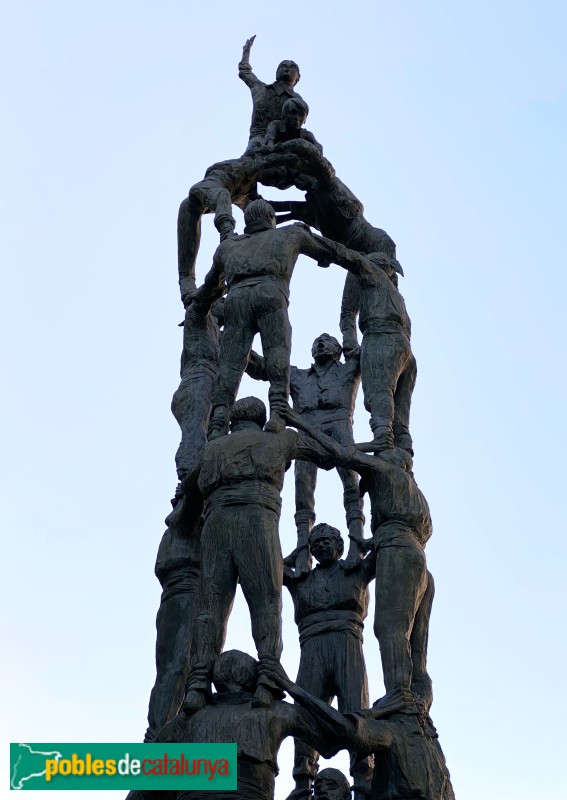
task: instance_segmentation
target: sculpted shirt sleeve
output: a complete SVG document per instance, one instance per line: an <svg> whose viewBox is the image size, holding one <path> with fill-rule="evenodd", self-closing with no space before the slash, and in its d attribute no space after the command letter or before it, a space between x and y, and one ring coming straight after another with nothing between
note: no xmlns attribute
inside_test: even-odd
<svg viewBox="0 0 567 800"><path fill-rule="evenodd" d="M356 354L351 355L347 355L343 369L347 371L346 373L351 381L355 380L361 375L360 356L360 352L356 352Z"/></svg>
<svg viewBox="0 0 567 800"><path fill-rule="evenodd" d="M207 274L202 285L196 292L195 298L199 304L203 306L210 305L222 296L226 288L224 273L220 257L216 251L211 269Z"/></svg>
<svg viewBox="0 0 567 800"><path fill-rule="evenodd" d="M345 349L354 349L358 344L356 321L360 310L360 283L357 277L353 273L349 272L346 278L343 293L340 318L340 329L343 335L343 340Z"/></svg>
<svg viewBox="0 0 567 800"><path fill-rule="evenodd" d="M324 445L313 438L305 434L287 429L284 433L288 436L288 458L313 462L323 469L328 470L332 469L337 463L342 462L342 458L344 449L337 442L323 434L319 436L326 441Z"/></svg>
<svg viewBox="0 0 567 800"><path fill-rule="evenodd" d="M360 565L363 577L367 585L376 577L376 550L373 548L367 556L362 560Z"/></svg>
<svg viewBox="0 0 567 800"><path fill-rule="evenodd" d="M349 718L353 720L355 725L355 730L353 736L353 745L360 756L370 753L392 746L393 738L391 725L387 721L375 720L366 717L361 714L348 714Z"/></svg>
<svg viewBox="0 0 567 800"><path fill-rule="evenodd" d="M354 724L334 709L330 709L332 713L323 715L319 718L297 705L285 704L285 732L284 736L293 736L313 747L325 758L331 758L340 750L347 746L346 740L354 731Z"/></svg>
<svg viewBox="0 0 567 800"><path fill-rule="evenodd" d="M322 155L323 152L323 146L318 142L313 134L309 130L305 129L301 129L301 133L300 134L302 139L309 142L315 146L319 150Z"/></svg>
<svg viewBox="0 0 567 800"><path fill-rule="evenodd" d="M359 253L348 248L325 237L319 236L304 227L300 252L318 261L321 266L327 266L331 263L335 263L353 272L358 275L368 271L370 268L365 258Z"/></svg>
<svg viewBox="0 0 567 800"><path fill-rule="evenodd" d="M280 132L280 120L272 120L267 127L264 141L264 145L269 147L274 146L279 132Z"/></svg>
<svg viewBox="0 0 567 800"><path fill-rule="evenodd" d="M249 60L249 55L245 54L240 62L238 66L239 70L239 78L244 81L251 90L258 85L264 86L263 82L259 80L252 70Z"/></svg>
<svg viewBox="0 0 567 800"><path fill-rule="evenodd" d="M288 201L285 208L280 209L283 211L289 211L289 218L286 217L283 221L288 221L288 219L298 220L310 226L319 228L315 207L313 203L301 201Z"/></svg>

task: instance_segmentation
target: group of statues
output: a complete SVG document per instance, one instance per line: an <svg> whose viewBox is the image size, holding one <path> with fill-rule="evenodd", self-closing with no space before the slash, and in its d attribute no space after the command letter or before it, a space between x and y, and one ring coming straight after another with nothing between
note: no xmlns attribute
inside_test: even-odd
<svg viewBox="0 0 567 800"><path fill-rule="evenodd" d="M294 798L351 799L350 782L336 769L318 770L318 753L329 758L343 748L350 752L354 798L451 800L455 797L431 716L432 688L426 665L428 630L434 587L423 550L432 530L428 505L414 478L409 416L417 369L410 345L410 322L397 281L402 272L391 237L365 220L363 205L339 179L314 135L303 128L309 107L294 89L300 77L296 62L282 61L271 85L258 80L249 65L253 36L245 45L238 75L251 90L253 109L248 145L242 157L214 164L181 204L178 222L179 285L185 310L181 379L171 405L183 436L175 458L179 482L155 566L163 590L157 619L156 682L151 694L145 742L238 742L238 788L235 793L208 791L202 797L273 798L278 749L285 736L295 737ZM335 263L347 272L338 322L343 342L324 332L313 342L311 367L291 367L290 282L300 253L326 268ZM341 531L326 522L315 524L315 493L318 468L337 470L342 482L349 547L344 560ZM370 707L362 638L371 582L375 580L375 632L381 656L385 695ZM237 651L222 652L238 582L248 605L257 658ZM291 592L301 650L299 673L293 683L282 668L282 586ZM284 475L294 460L297 546L284 560L281 551L279 525ZM204 281L197 287L196 270L202 214L212 213L221 240ZM352 419L360 382L370 420L371 442L354 443ZM256 397L236 398L243 374L269 383L269 409ZM258 194L258 185L283 189L294 186L305 192L305 201L268 201ZM364 537L363 495L370 497L370 537ZM244 234L235 233L234 203L244 211ZM260 335L262 355L251 350L256 333ZM179 791L178 800L199 794Z"/></svg>

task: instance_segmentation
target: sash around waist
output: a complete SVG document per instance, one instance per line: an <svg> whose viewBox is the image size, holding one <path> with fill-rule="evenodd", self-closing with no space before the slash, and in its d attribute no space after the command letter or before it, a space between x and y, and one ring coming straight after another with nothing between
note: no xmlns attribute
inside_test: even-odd
<svg viewBox="0 0 567 800"><path fill-rule="evenodd" d="M289 300L289 285L287 281L280 277L269 275L250 275L235 279L227 283L230 290L234 292L236 289L256 286L262 284L272 285L281 291L288 302Z"/></svg>
<svg viewBox="0 0 567 800"><path fill-rule="evenodd" d="M415 529L402 521L396 520L390 520L379 525L373 533L374 548L393 546L398 546L413 547L423 551L425 546L425 541L422 541Z"/></svg>
<svg viewBox="0 0 567 800"><path fill-rule="evenodd" d="M329 424L340 421L346 421L352 424L352 412L350 408L340 407L332 408L316 408L303 410L298 414L308 422L312 421L316 426L321 427L322 425Z"/></svg>
<svg viewBox="0 0 567 800"><path fill-rule="evenodd" d="M214 511L220 508L235 506L257 505L273 512L279 517L281 512L281 497L278 489L265 481L247 480L234 485L220 486L207 497L204 515L205 519Z"/></svg>
<svg viewBox="0 0 567 800"><path fill-rule="evenodd" d="M390 320L371 320L360 326L364 336L375 334L382 334L386 333L391 334L401 334L407 341L409 346L409 336L406 329L401 322Z"/></svg>
<svg viewBox="0 0 567 800"><path fill-rule="evenodd" d="M348 610L329 609L312 613L303 618L298 624L300 639L300 645L314 636L331 632L349 632L353 634L362 641L363 635L363 623L358 612Z"/></svg>

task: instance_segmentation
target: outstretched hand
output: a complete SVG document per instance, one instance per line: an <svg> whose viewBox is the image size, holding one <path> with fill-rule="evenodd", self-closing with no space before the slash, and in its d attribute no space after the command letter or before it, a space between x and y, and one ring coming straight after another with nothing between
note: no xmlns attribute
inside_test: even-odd
<svg viewBox="0 0 567 800"><path fill-rule="evenodd" d="M283 559L284 566L295 569L299 574L308 573L311 569L311 564L310 553L308 545L297 546L288 556ZM304 570L302 566L307 559L307 566ZM305 558L300 558L301 553L305 553Z"/></svg>
<svg viewBox="0 0 567 800"><path fill-rule="evenodd" d="M257 35L253 35L253 36L246 40L245 44L243 48L243 55L249 54L252 46Z"/></svg>
<svg viewBox="0 0 567 800"><path fill-rule="evenodd" d="M414 704L414 699L412 693L406 689L397 689L388 693L371 708L366 714L373 719L380 719L388 716L405 708Z"/></svg>
<svg viewBox="0 0 567 800"><path fill-rule="evenodd" d="M310 550L308 546L301 547L303 548L298 548L296 555L294 564L296 576L303 576L310 573L312 566L312 562Z"/></svg>
<svg viewBox="0 0 567 800"><path fill-rule="evenodd" d="M358 567L365 553L373 546L373 539L357 539L353 537L350 537L350 544L348 554L344 562L344 568L348 571L357 567Z"/></svg>
<svg viewBox="0 0 567 800"><path fill-rule="evenodd" d="M284 691L288 691L293 685L293 683L286 673L282 665L277 659L264 656L258 667L258 672L259 676L266 677Z"/></svg>
<svg viewBox="0 0 567 800"><path fill-rule="evenodd" d="M359 356L361 352L361 349L355 337L353 339L345 337L343 340L343 352L346 360L347 359Z"/></svg>
<svg viewBox="0 0 567 800"><path fill-rule="evenodd" d="M181 299L185 309L186 309L196 300L197 294L197 288L190 288L190 289L183 291L181 295Z"/></svg>
<svg viewBox="0 0 567 800"><path fill-rule="evenodd" d="M286 419L287 423L295 427L300 427L300 417L287 403L285 408L279 409L278 408L278 412Z"/></svg>
<svg viewBox="0 0 567 800"><path fill-rule="evenodd" d="M361 351L360 346L353 346L344 351L345 359L357 358L360 357Z"/></svg>

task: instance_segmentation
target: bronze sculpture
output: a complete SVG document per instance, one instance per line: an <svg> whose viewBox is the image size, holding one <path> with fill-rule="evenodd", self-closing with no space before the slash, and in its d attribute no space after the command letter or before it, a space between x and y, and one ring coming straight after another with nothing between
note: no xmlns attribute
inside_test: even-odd
<svg viewBox="0 0 567 800"><path fill-rule="evenodd" d="M355 799L392 800L454 800L448 771L429 713L433 691L427 669L427 641L434 586L423 551L432 530L428 505L414 478L409 418L416 368L410 342L410 320L396 282L403 273L392 237L366 220L362 203L336 175L315 137L303 127L309 108L295 90L300 74L296 62L281 61L273 84L264 84L249 66L253 36L244 46L238 74L251 90L253 105L249 142L243 157L213 163L181 204L178 221L178 280L185 311L181 382L171 404L183 436L175 458L179 483L155 563L163 594L157 620L156 681L150 700L146 742L237 740L239 747L239 798L273 798L277 751L284 736L296 737L295 798L308 797L313 787L315 800L346 800L352 795L347 779L334 768L317 772L317 752L330 756L342 748L350 750ZM348 270L340 313L343 344L323 333L313 343L313 364L307 370L290 366L291 334L288 312L290 280L300 253L311 257L323 268L335 263ZM350 546L343 562L341 534L331 525L314 526L317 467L340 470ZM379 643L386 694L369 709L361 633L368 606L368 584L376 576L375 633ZM283 576L293 599L302 653L297 685L290 682L281 666L281 597ZM258 660L237 652L221 653L238 580L248 605ZM278 531L284 474L295 459L297 549L283 561ZM212 212L220 240L210 270L198 290L195 277L202 214ZM359 381L373 432L373 442L353 444L352 419ZM243 372L269 382L270 418L257 398L236 399ZM284 189L294 186L305 193L304 200L265 201L258 193L258 184ZM365 540L361 495L370 495L372 540ZM245 234L237 235L233 204L244 210ZM254 335L261 335L262 356L251 352ZM282 703L283 691L289 692L298 705ZM277 229L276 224L292 220L299 223ZM339 712L328 704L337 695ZM213 790L207 800L226 796ZM179 800L198 794L180 792ZM318 564L311 570L310 551ZM363 343L358 345L357 318Z"/></svg>

